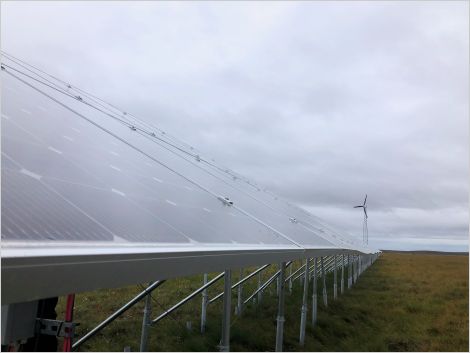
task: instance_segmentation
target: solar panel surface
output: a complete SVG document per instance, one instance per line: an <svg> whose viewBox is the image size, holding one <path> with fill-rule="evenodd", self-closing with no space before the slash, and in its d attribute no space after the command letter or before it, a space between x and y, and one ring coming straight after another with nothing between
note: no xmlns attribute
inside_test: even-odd
<svg viewBox="0 0 470 353"><path fill-rule="evenodd" d="M306 251L337 251L341 249L370 252L351 238L335 231L307 212L284 201L245 178L207 158L194 148L153 127L88 95L79 95L77 89L56 81L48 81L37 72L27 72L8 60L2 73L2 263L8 284L15 286L14 276L21 269L23 276L34 266L58 266L57 256L67 256L65 261L72 270L73 256L81 256L82 263L91 260L87 256L152 253L168 255L174 249L193 257L204 256L211 251L218 254L240 251L250 252L249 260L240 253L230 260L243 266L258 252L274 251L272 258L300 256ZM185 270L167 271L168 276L199 270L198 266ZM165 277L165 272L160 269L152 274ZM148 269L144 276L134 278L153 278ZM223 266L223 258L212 261ZM259 261L268 261L271 257L259 257Z"/></svg>

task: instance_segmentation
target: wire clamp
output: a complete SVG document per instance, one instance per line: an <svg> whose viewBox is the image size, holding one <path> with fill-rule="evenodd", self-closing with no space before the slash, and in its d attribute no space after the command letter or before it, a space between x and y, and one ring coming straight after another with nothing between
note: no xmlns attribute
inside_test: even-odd
<svg viewBox="0 0 470 353"><path fill-rule="evenodd" d="M200 156L199 155L195 155L195 157L196 161L200 162L201 160Z"/></svg>
<svg viewBox="0 0 470 353"><path fill-rule="evenodd" d="M156 137L156 135L153 131L152 133L151 131L150 136L155 137Z"/></svg>
<svg viewBox="0 0 470 353"><path fill-rule="evenodd" d="M1 70L5 70L5 68L2 64L1 66Z"/></svg>
<svg viewBox="0 0 470 353"><path fill-rule="evenodd" d="M129 128L133 131L136 131L138 129L136 127L131 125Z"/></svg>
<svg viewBox="0 0 470 353"><path fill-rule="evenodd" d="M289 218L290 221L295 224L296 223L298 223L298 220L294 217Z"/></svg>
<svg viewBox="0 0 470 353"><path fill-rule="evenodd" d="M57 320L47 319L43 319L37 318L36 320L37 328L38 332L43 335L49 335L59 337L73 338L75 335L75 327L79 325L79 323L69 322Z"/></svg>
<svg viewBox="0 0 470 353"><path fill-rule="evenodd" d="M80 96L76 96L76 99L79 101L83 101L82 97Z"/></svg>
<svg viewBox="0 0 470 353"><path fill-rule="evenodd" d="M226 206L231 206L233 205L233 201L229 201L231 200L227 197L223 197L219 196L218 199Z"/></svg>

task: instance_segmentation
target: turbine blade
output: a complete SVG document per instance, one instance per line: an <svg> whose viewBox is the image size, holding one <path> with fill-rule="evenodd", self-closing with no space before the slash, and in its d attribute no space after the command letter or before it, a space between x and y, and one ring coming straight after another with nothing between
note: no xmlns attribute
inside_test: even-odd
<svg viewBox="0 0 470 353"><path fill-rule="evenodd" d="M363 205L365 206L367 198L367 194L366 193Z"/></svg>
<svg viewBox="0 0 470 353"><path fill-rule="evenodd" d="M355 206L352 208L362 208L365 206L360 205L359 206Z"/></svg>
<svg viewBox="0 0 470 353"><path fill-rule="evenodd" d="M365 214L366 220L368 217L366 207L363 207L363 209Z"/></svg>

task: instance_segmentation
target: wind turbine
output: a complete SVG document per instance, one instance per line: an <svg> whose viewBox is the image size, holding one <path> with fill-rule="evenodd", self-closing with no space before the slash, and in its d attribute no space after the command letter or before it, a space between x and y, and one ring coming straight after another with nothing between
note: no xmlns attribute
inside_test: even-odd
<svg viewBox="0 0 470 353"><path fill-rule="evenodd" d="M368 243L368 230L367 221L368 217L367 212L367 207L366 203L367 199L367 195L366 193L364 201L362 205L354 206L354 208L363 208L364 213L363 228L363 242L366 246Z"/></svg>

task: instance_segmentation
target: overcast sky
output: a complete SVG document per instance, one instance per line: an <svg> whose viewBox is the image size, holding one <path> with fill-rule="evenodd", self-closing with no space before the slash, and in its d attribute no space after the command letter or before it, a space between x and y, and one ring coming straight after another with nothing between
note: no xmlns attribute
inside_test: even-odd
<svg viewBox="0 0 470 353"><path fill-rule="evenodd" d="M181 138L225 164L355 236L362 238L362 210L352 208L368 194L370 245L384 249L468 250L469 214L469 1L400 2L220 2L162 2L1 2L1 49L105 99Z"/></svg>

